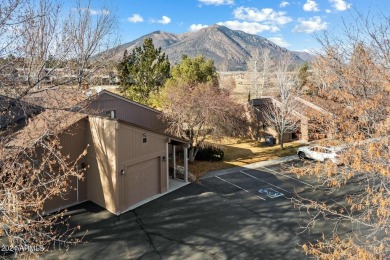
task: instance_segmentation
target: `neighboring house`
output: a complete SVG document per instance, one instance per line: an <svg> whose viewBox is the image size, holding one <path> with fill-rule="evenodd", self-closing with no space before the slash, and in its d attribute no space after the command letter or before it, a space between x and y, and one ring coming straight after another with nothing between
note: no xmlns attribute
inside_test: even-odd
<svg viewBox="0 0 390 260"><path fill-rule="evenodd" d="M260 137L266 138L268 136L272 136L278 143L278 133L272 127L267 125L263 113L268 110L267 107L273 104L278 105L280 102L276 99L272 97L265 97L263 98L253 99L249 101L250 108L253 108L254 122L253 124L257 127L253 131L259 140ZM308 141L309 137L308 130L308 123L309 119L299 111L294 111L292 115L296 117L300 120L297 126L297 131L293 132L284 133L283 138L284 142L289 142L297 140L301 140Z"/></svg>
<svg viewBox="0 0 390 260"><path fill-rule="evenodd" d="M297 106L293 113L293 116L300 120L297 129L297 131L289 133L285 133L283 139L286 142L297 140L310 141L317 139L330 138L333 136L336 129L332 126L328 125L324 128L320 123L324 123L325 119L330 119L336 117L339 112L346 109L341 107L341 105L330 100L325 100L318 97L311 97L307 96L303 97L296 97ZM277 141L277 132L273 129L265 124L263 124L265 120L262 114L272 102L278 106L279 101L274 97L264 97L257 99L253 99L249 101L250 108L253 108L254 120L257 127L254 131L255 132L261 131L261 136L272 135Z"/></svg>
<svg viewBox="0 0 390 260"><path fill-rule="evenodd" d="M28 118L32 116L41 112L41 108L38 106L32 105L26 102L12 98L0 94L0 130L5 130L3 129L8 128L11 126L16 126L22 123Z"/></svg>
<svg viewBox="0 0 390 260"><path fill-rule="evenodd" d="M176 146L183 150L185 159L187 155L188 141L165 134L163 125L160 120L158 111L129 100L107 91L103 91L89 99L85 110L71 111L75 109L63 110L47 110L36 116L30 121L28 125L15 134L17 142L10 143L9 147L27 145L27 142L33 142L46 128L41 126L48 123L46 119L58 125L54 130L58 133L61 141L61 152L65 155L69 155L69 160L74 161L87 148L87 155L78 162L78 167L86 169L84 180L81 181L75 178L70 181L69 190L65 198L54 198L45 204L45 211L50 212L89 200L118 215L143 203L184 185L188 182L188 169L187 160L183 160L185 172L183 181L173 179L169 177L169 159L171 154L175 166L176 153Z"/></svg>
<svg viewBox="0 0 390 260"><path fill-rule="evenodd" d="M307 128L308 134L308 141L309 141L327 138L333 138L336 131L336 127L333 123L333 119L337 118L340 113L345 111L347 109L342 107L342 105L336 102L318 97L314 96L303 96L301 97L295 97L296 101L300 103L301 112L308 120Z"/></svg>

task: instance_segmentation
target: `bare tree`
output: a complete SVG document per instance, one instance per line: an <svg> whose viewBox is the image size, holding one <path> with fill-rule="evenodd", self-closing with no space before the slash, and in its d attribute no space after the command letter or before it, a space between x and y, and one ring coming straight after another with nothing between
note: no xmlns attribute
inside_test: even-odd
<svg viewBox="0 0 390 260"><path fill-rule="evenodd" d="M278 140L281 147L283 150L284 140L284 134L293 132L297 130L299 123L299 118L297 115L298 106L299 102L295 98L297 94L298 84L297 71L292 67L293 63L293 57L289 55L284 55L277 63L275 71L275 86L278 92L276 97L270 98L270 102L263 107L262 114L267 124L274 128L278 135Z"/></svg>
<svg viewBox="0 0 390 260"><path fill-rule="evenodd" d="M21 18L23 22L18 25L15 29L18 35L17 44L15 47L16 55L23 58L23 64L16 64L22 77L16 90L19 96L23 96L40 87L46 77L53 73L54 68L50 70L46 70L46 63L49 57L56 57L57 61L65 59L70 45L62 43L63 38L61 24L60 26L61 5L55 2L43 1L39 1L37 6L31 3L27 5Z"/></svg>
<svg viewBox="0 0 390 260"><path fill-rule="evenodd" d="M251 61L253 71L252 74L253 92L254 98L258 98L263 96L264 90L267 83L270 72L270 70L273 64L273 62L270 55L270 50L266 48L262 48L264 49L256 49L255 55L254 56Z"/></svg>
<svg viewBox="0 0 390 260"><path fill-rule="evenodd" d="M47 81L48 76L55 74L62 66L66 67L72 56L73 45L78 44L68 35L70 24L64 23L61 19L66 11L56 1L48 0L33 1L27 0L5 0L0 3L0 112L0 218L2 242L19 258L31 258L36 253L49 250L53 243L66 246L80 241L71 237L75 229L68 226L63 213L59 212L48 215L44 210L45 204L53 198L65 196L69 190L75 188L70 185L72 179L83 179L83 171L77 167L79 160L85 155L85 151L71 157L62 152L61 134L65 128L85 117L83 114L71 112L72 107L79 102L80 95L77 88L66 86L57 87ZM100 49L92 47L99 46L102 38L96 37L89 53L95 53ZM96 27L89 27L89 32L92 36ZM83 57L84 65L92 57ZM38 97L41 102L36 102Z"/></svg>
<svg viewBox="0 0 390 260"><path fill-rule="evenodd" d="M166 87L164 95L163 108L163 118L169 125L169 131L170 133L183 138L189 140L190 144L189 155L189 161L194 161L198 150L208 138L212 138L217 139L227 135L241 135L241 128L246 125L244 117L244 112L243 107L233 101L226 90L220 89L211 82L208 83L200 83L195 86L184 83Z"/></svg>
<svg viewBox="0 0 390 260"><path fill-rule="evenodd" d="M14 253L15 256L23 258L49 250L54 243L61 247L65 247L79 242L78 238L72 238L72 234L78 229L69 227L62 211L47 216L44 210L45 203L55 197L66 197L67 192L73 188L70 184L70 178L83 179L83 172L77 168L77 163L86 154L81 154L77 157L70 160L66 154L62 154L59 148L62 144L55 131L61 131L61 125L65 122L71 122L78 117L72 119L73 114L64 111L60 112L47 111L31 121L24 129L2 139L2 145L0 149L1 180L0 193L1 228L0 235L5 238L3 242L6 246L6 253Z"/></svg>
<svg viewBox="0 0 390 260"><path fill-rule="evenodd" d="M77 84L81 86L83 81L100 69L104 68L105 62L103 62L112 55L108 50L117 43L117 38L115 33L116 21L115 17L107 7L103 7L99 10L93 10L90 5L90 0L84 6L84 2L78 1L76 8L73 8L66 23L67 42L71 43L70 58L73 62L71 69L75 71ZM98 58L94 57L98 55L100 56Z"/></svg>
<svg viewBox="0 0 390 260"><path fill-rule="evenodd" d="M219 82L220 88L224 89L230 92L234 91L237 85L234 76L225 75L221 76L220 74Z"/></svg>
<svg viewBox="0 0 390 260"><path fill-rule="evenodd" d="M13 96L21 97L38 89L42 84L47 86L48 78L54 77L63 79L53 84L51 80L51 87L58 85L71 85L76 82L79 87L93 75L111 65L108 58L110 54L107 50L116 43L115 31L116 25L116 19L112 11L105 7L99 10L91 10L89 2L85 6L79 1L75 7L65 11L57 1L41 1L35 2L27 0L16 0L14 1L4 1L2 13L4 13L3 23L1 28L3 44L0 48L1 65L5 75L10 75L10 71L15 71L17 76L12 80L4 80L3 83L13 84L15 88L9 88L15 93L7 93ZM7 16L6 12L14 12ZM13 59L3 58L9 56Z"/></svg>
<svg viewBox="0 0 390 260"><path fill-rule="evenodd" d="M390 159L389 155L390 143L390 113L389 109L390 91L389 71L390 43L388 39L389 31L389 18L387 14L380 13L375 16L366 16L355 10L352 14L354 19L354 23L346 24L344 29L336 36L326 33L317 39L323 44L324 50L317 64L317 74L319 81L315 82L317 88L321 90L321 98L333 100L345 108L338 113L332 119L336 129L335 140L344 144L345 148L344 152L340 159L344 166L338 167L330 163L318 164L294 170L301 175L314 176L320 181L316 189L327 190L329 201L319 201L312 198L306 198L298 197L294 202L301 208L313 212L307 228L314 224L321 219L335 224L332 234L316 242L310 242L303 246L304 251L320 259L387 259L390 253L390 238L388 233L390 224ZM338 227L342 224L348 224L353 227L353 231L347 234L338 233ZM335 199L343 193L343 201ZM324 140L322 145L328 145L330 141Z"/></svg>

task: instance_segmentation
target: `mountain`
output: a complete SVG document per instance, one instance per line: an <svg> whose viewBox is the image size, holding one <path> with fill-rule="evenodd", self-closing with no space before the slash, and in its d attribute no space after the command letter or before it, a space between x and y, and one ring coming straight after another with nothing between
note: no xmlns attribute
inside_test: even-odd
<svg viewBox="0 0 390 260"><path fill-rule="evenodd" d="M304 61L310 62L314 60L315 56L307 52L301 51L293 51L294 53Z"/></svg>
<svg viewBox="0 0 390 260"><path fill-rule="evenodd" d="M214 25L194 32L189 32L181 34L175 34L159 31L153 32L128 43L123 44L117 47L113 51L114 55L114 59L119 60L121 59L126 48L129 53L137 46L141 46L145 38L152 38L153 42L156 47L161 47L162 51L168 55L171 64L175 64L180 62L182 55L187 55L191 57L197 56L203 54L206 58L213 59L218 70L227 71L232 71L247 70L250 61L256 54L256 50L268 48L272 57L277 58L286 53L291 53L294 57L294 61L298 64L303 63L310 55L306 56L301 53L292 52L279 46L263 37L246 33L242 31L232 30L224 26Z"/></svg>

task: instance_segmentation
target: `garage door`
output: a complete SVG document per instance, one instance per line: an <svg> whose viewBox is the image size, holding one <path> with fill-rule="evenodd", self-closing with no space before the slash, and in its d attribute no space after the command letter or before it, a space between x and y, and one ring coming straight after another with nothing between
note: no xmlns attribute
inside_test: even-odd
<svg viewBox="0 0 390 260"><path fill-rule="evenodd" d="M137 203L161 192L160 168L159 157L136 164L131 165L126 168L126 172L124 184L123 205L123 210L126 209L132 205Z"/></svg>

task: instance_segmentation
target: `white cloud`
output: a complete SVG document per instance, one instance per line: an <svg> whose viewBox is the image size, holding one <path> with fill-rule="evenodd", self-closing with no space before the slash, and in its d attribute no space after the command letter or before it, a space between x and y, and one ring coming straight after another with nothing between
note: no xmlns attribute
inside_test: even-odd
<svg viewBox="0 0 390 260"><path fill-rule="evenodd" d="M142 16L138 14L133 14L132 16L127 18L127 19L129 22L134 23L143 22L144 20Z"/></svg>
<svg viewBox="0 0 390 260"><path fill-rule="evenodd" d="M283 8L289 5L289 2L285 1L282 1L279 5L280 8Z"/></svg>
<svg viewBox="0 0 390 260"><path fill-rule="evenodd" d="M286 42L283 38L279 37L269 37L271 38L266 38L269 40L282 47L285 47L286 48L290 46L290 44Z"/></svg>
<svg viewBox="0 0 390 260"><path fill-rule="evenodd" d="M84 12L88 12L91 15L109 15L111 11L103 9L101 10L96 10L89 8L81 8L80 10Z"/></svg>
<svg viewBox="0 0 390 260"><path fill-rule="evenodd" d="M307 20L302 19L298 19L299 23L299 25L296 25L294 29L293 28L293 32L298 32L311 33L316 31L325 30L327 27L327 23L322 21L320 17L316 16L312 17Z"/></svg>
<svg viewBox="0 0 390 260"><path fill-rule="evenodd" d="M326 9L325 12L327 13L331 13L331 10L330 9Z"/></svg>
<svg viewBox="0 0 390 260"><path fill-rule="evenodd" d="M279 28L275 26L262 24L255 22L251 22L231 21L228 21L224 22L220 22L216 24L221 25L222 25L227 27L233 30L239 30L252 34L256 34L264 31L268 31L275 32L279 31Z"/></svg>
<svg viewBox="0 0 390 260"><path fill-rule="evenodd" d="M294 51L301 52L305 52L312 55L316 55L318 52L318 50L314 49L299 49L301 50L296 50Z"/></svg>
<svg viewBox="0 0 390 260"><path fill-rule="evenodd" d="M208 25L197 24L193 24L189 27L189 31L194 32L204 28L208 27Z"/></svg>
<svg viewBox="0 0 390 260"><path fill-rule="evenodd" d="M162 16L162 18L160 20L150 19L150 22L153 23L158 23L163 24L165 25L170 23L171 21L171 19L170 18L166 16Z"/></svg>
<svg viewBox="0 0 390 260"><path fill-rule="evenodd" d="M260 10L256 8L244 7L240 7L236 8L233 13L236 19L253 22L264 22L270 24L275 24L282 25L288 23L292 21L292 17L285 16L286 12L277 12L275 11L271 8L265 8Z"/></svg>
<svg viewBox="0 0 390 260"><path fill-rule="evenodd" d="M207 5L230 5L234 4L234 0L199 0L199 2L200 2Z"/></svg>
<svg viewBox="0 0 390 260"><path fill-rule="evenodd" d="M170 18L166 16L162 16L162 19L156 22L159 23L164 24L168 24L172 21L171 20Z"/></svg>
<svg viewBox="0 0 390 260"><path fill-rule="evenodd" d="M303 6L303 10L309 12L315 12L319 11L318 4L313 0L307 0L307 1Z"/></svg>
<svg viewBox="0 0 390 260"><path fill-rule="evenodd" d="M329 2L331 2L333 7L337 10L340 11L344 11L350 8L351 8L351 4L348 3L344 0L329 0Z"/></svg>

